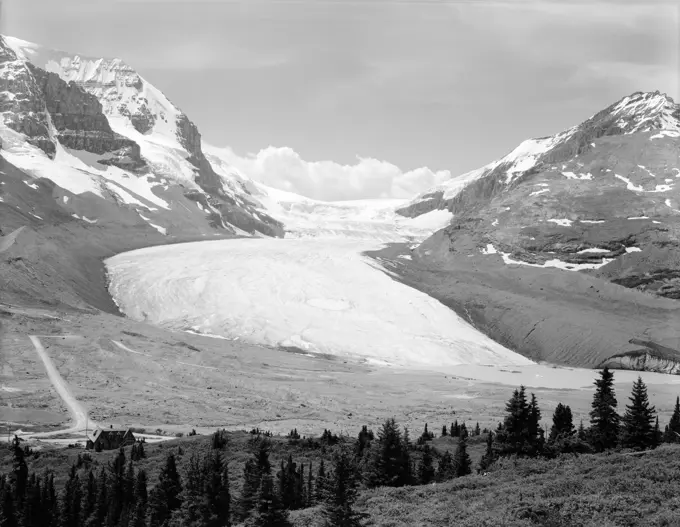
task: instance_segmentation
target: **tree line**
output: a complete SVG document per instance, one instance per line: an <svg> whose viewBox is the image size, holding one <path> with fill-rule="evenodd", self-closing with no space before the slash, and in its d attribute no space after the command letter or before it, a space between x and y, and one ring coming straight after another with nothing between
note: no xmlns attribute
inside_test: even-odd
<svg viewBox="0 0 680 527"><path fill-rule="evenodd" d="M228 436L224 430L213 433L206 452L192 453L181 472L174 451L165 458L156 481L150 482L139 462L146 457L143 443L136 444L127 452L122 447L107 464L94 471L91 454L80 455L69 471L63 489L56 489L53 472L30 473L27 461L32 452L16 438L12 445L12 471L0 476L0 527L223 527L233 525L287 527L290 511L317 506L324 523L329 526L355 527L365 523L354 507L359 489L432 484L491 470L496 460L506 456L555 456L565 453L592 453L617 448L650 449L664 441L680 443L680 398L677 398L671 419L662 433L654 407L649 404L646 385L638 377L622 416L618 414L613 373L605 367L596 380L588 427L575 425L570 407L560 403L555 408L550 429L540 426L541 411L534 393L527 396L525 386L514 390L505 408L505 417L495 430L481 430L478 423L470 432L465 424L442 425L441 436L457 437L454 452L432 445L435 435L426 426L414 443L407 428L401 428L394 418L386 420L376 434L364 425L355 438L340 437L325 429L320 439L302 438L295 428L288 436L288 442L306 448L322 448L328 455L315 462L297 463L290 454L275 465L271 460L273 435L260 430L251 431L250 456L240 469L240 490L232 492L232 476L224 453L230 449ZM486 435L486 450L475 467L468 453L468 437ZM176 455L183 455L180 445Z"/></svg>

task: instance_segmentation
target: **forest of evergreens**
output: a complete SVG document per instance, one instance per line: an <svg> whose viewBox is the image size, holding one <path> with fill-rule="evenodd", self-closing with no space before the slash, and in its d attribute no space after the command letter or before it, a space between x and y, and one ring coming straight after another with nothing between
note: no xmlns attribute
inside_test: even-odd
<svg viewBox="0 0 680 527"><path fill-rule="evenodd" d="M606 455L611 451L640 452L656 448L662 443L680 443L680 399L676 399L673 415L662 430L643 381L638 377L622 415L618 410L613 373L605 368L596 381L589 423L575 425L570 407L558 403L549 427L540 426L542 416L538 400L523 387L515 389L507 404L505 419L492 430L453 421L432 432L427 425L415 439L393 419L388 419L376 433L363 426L356 437L338 436L327 430L318 438L303 437L294 429L284 439L260 430L251 430L246 441L236 441L235 434L220 429L209 437L191 437L164 445L136 444L115 452L81 453L68 465L66 456L50 458L50 453L34 452L15 438L0 463L0 527L159 527L192 526L221 527L231 525L290 526L297 511L316 511L305 525L360 526L370 521L369 515L356 504L362 493L370 495L372 489L437 485L474 475L484 476L498 467L507 472L507 460L548 460L585 454ZM475 463L469 454L469 443L485 446ZM517 468L517 477L522 479L525 468ZM440 447L445 438L451 449ZM680 465L675 469L680 482Z"/></svg>

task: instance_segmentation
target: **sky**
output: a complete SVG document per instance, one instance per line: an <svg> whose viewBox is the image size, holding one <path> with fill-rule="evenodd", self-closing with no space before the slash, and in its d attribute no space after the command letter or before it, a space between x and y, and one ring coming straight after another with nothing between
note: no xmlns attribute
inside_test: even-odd
<svg viewBox="0 0 680 527"><path fill-rule="evenodd" d="M504 156L526 138L550 135L578 123L626 95L639 90L661 90L680 102L680 8L673 1L637 0L474 0L3 0L1 32L51 47L92 55L121 57L161 90L197 124L205 142L227 149L233 163L255 179L318 199L407 198L445 180Z"/></svg>

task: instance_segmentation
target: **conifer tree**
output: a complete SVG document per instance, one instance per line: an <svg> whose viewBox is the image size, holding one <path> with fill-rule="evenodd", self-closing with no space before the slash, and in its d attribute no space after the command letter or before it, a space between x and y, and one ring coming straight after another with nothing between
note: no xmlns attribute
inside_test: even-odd
<svg viewBox="0 0 680 527"><path fill-rule="evenodd" d="M457 420L455 420L455 421L451 426L451 430L450 435L453 437L459 437L460 433L460 428Z"/></svg>
<svg viewBox="0 0 680 527"><path fill-rule="evenodd" d="M244 466L244 482L239 502L238 513L239 517L243 520L249 516L256 506L262 479L265 475L271 475L271 464L269 460L269 454L271 447L271 442L266 438L258 441L257 450Z"/></svg>
<svg viewBox="0 0 680 527"><path fill-rule="evenodd" d="M468 431L465 423L463 423L460 425L459 432L459 437L462 439L466 439L469 437L469 433Z"/></svg>
<svg viewBox="0 0 680 527"><path fill-rule="evenodd" d="M353 510L353 506L356 500L357 490L355 471L351 458L346 452L342 451L335 454L333 461L333 471L330 479L329 490L322 511L326 526L333 527L359 527L361 523L359 514Z"/></svg>
<svg viewBox="0 0 680 527"><path fill-rule="evenodd" d="M481 430L478 422L477 421L474 431L474 435L477 436L481 435Z"/></svg>
<svg viewBox="0 0 680 527"><path fill-rule="evenodd" d="M175 458L172 453L167 457L165 465L161 471L157 485L152 490L149 496L149 527L164 527L169 520L174 511L178 510L182 504L181 498L182 484L180 476L177 470Z"/></svg>
<svg viewBox="0 0 680 527"><path fill-rule="evenodd" d="M21 447L19 438L15 435L12 445L12 464L11 481L14 487L15 501L19 506L24 497L28 480L28 467L25 458L25 452Z"/></svg>
<svg viewBox="0 0 680 527"><path fill-rule="evenodd" d="M574 433L573 416L570 407L566 406L559 402L553 414L553 424L551 428L548 441L552 443L556 441L560 437L571 437Z"/></svg>
<svg viewBox="0 0 680 527"><path fill-rule="evenodd" d="M531 400L529 406L528 433L528 440L530 444L538 439L540 427L539 423L541 419L541 413L537 401L535 394L531 392Z"/></svg>
<svg viewBox="0 0 680 527"><path fill-rule="evenodd" d="M312 507L315 503L315 492L313 481L313 466L311 462L310 462L309 466L307 484L307 489L306 494L307 498L306 507Z"/></svg>
<svg viewBox="0 0 680 527"><path fill-rule="evenodd" d="M97 527L105 524L106 522L108 507L108 479L106 470L102 467L97 477L97 481L96 485L97 489L97 493L96 504L94 509L85 523L86 527Z"/></svg>
<svg viewBox="0 0 680 527"><path fill-rule="evenodd" d="M81 507L82 495L80 481L74 464L70 469L69 478L64 488L62 500L62 511L61 518L63 527L79 527L81 518Z"/></svg>
<svg viewBox="0 0 680 527"><path fill-rule="evenodd" d="M577 435L578 439L582 441L586 441L587 438L587 434L582 420L581 419L580 424L577 433Z"/></svg>
<svg viewBox="0 0 680 527"><path fill-rule="evenodd" d="M13 493L9 484L5 484L3 488L0 491L0 527L19 527L19 524L16 512L16 508Z"/></svg>
<svg viewBox="0 0 680 527"><path fill-rule="evenodd" d="M82 509L82 523L84 524L89 517L91 516L95 509L97 501L97 486L96 477L90 469L87 475L87 479L85 483L85 491L83 496Z"/></svg>
<svg viewBox="0 0 680 527"><path fill-rule="evenodd" d="M620 418L616 410L617 404L613 383L614 377L613 373L606 367L600 373L601 377L594 382L596 389L592 403L592 409L590 413L591 424L589 440L594 448L599 451L615 447L617 445L620 426Z"/></svg>
<svg viewBox="0 0 680 527"><path fill-rule="evenodd" d="M392 486L397 487L411 484L411 460L398 426L393 418L386 420L378 434L376 449L368 469L368 485L372 487L379 486Z"/></svg>
<svg viewBox="0 0 680 527"><path fill-rule="evenodd" d="M418 482L424 485L429 483L434 480L435 474L433 463L433 459L430 446L428 445L424 445L422 453L422 457L418 469Z"/></svg>
<svg viewBox="0 0 680 527"><path fill-rule="evenodd" d="M653 433L653 442L651 446L653 448L657 448L663 441L663 434L660 429L659 422L659 418L657 414L656 418Z"/></svg>
<svg viewBox="0 0 680 527"><path fill-rule="evenodd" d="M673 413L667 426L665 430L664 437L664 441L668 443L680 443L680 397L676 397L676 401Z"/></svg>
<svg viewBox="0 0 680 527"><path fill-rule="evenodd" d="M147 476L145 470L141 469L137 472L134 489L134 502L137 504L142 504L145 509L148 502Z"/></svg>
<svg viewBox="0 0 680 527"><path fill-rule="evenodd" d="M471 473L471 460L469 455L467 452L467 439L461 437L459 441L455 452L453 461L454 463L454 473L455 477L460 477L465 476Z"/></svg>
<svg viewBox="0 0 680 527"><path fill-rule="evenodd" d="M325 465L323 457L320 462L319 468L317 474L314 496L314 501L317 503L324 501L326 497L326 492L328 485L327 475L325 469Z"/></svg>
<svg viewBox="0 0 680 527"><path fill-rule="evenodd" d="M451 479L454 477L455 469L453 459L450 452L447 450L439 459L436 476L437 482L443 482Z"/></svg>
<svg viewBox="0 0 680 527"><path fill-rule="evenodd" d="M622 427L621 440L622 446L628 448L643 449L650 448L656 443L656 438L653 423L655 419L655 408L649 404L647 389L640 376L637 380L634 382L631 396L629 399L632 403L626 406L626 411L622 420Z"/></svg>
<svg viewBox="0 0 680 527"><path fill-rule="evenodd" d="M291 525L288 518L288 513L282 506L274 489L274 483L270 472L263 472L261 480L256 505L256 511L252 518L248 521L247 525L255 527L287 527Z"/></svg>
<svg viewBox="0 0 680 527"><path fill-rule="evenodd" d="M445 437L449 434L448 433L446 425L443 425L441 435L441 437Z"/></svg>
<svg viewBox="0 0 680 527"><path fill-rule="evenodd" d="M357 454L359 457L363 456L364 452L369 446L371 441L374 439L373 432L368 430L368 426L363 425L361 430L358 436L357 447Z"/></svg>
<svg viewBox="0 0 680 527"><path fill-rule="evenodd" d="M487 436L486 445L486 449L479 463L479 471L482 472L486 471L494 462L496 458L495 454L493 450L493 432L488 432Z"/></svg>

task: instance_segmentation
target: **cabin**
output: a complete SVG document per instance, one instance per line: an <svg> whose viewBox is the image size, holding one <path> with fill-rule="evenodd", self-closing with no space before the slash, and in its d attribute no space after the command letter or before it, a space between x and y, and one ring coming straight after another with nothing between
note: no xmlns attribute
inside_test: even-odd
<svg viewBox="0 0 680 527"><path fill-rule="evenodd" d="M88 435L86 449L103 450L110 450L134 444L136 440L133 433L130 428L115 428L112 426L108 428L98 428Z"/></svg>

